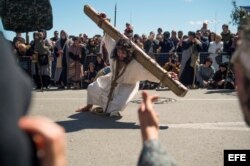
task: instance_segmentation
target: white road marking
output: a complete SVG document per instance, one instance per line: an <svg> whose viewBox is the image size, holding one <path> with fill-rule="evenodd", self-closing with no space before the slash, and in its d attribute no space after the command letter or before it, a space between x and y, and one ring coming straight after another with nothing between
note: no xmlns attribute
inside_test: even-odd
<svg viewBox="0 0 250 166"><path fill-rule="evenodd" d="M181 101L238 101L238 99L236 98L229 99L227 98L214 98L208 99L192 98L188 98L184 99L176 99L174 100ZM37 100L82 100L87 98L85 97L71 98L67 97L69 98L63 98L57 97L51 98L51 97L49 98L35 97L32 99Z"/></svg>
<svg viewBox="0 0 250 166"><path fill-rule="evenodd" d="M34 97L33 100L52 100L50 101L57 100L82 100L86 99L86 97L76 98L62 98L58 97L52 98L44 98Z"/></svg>
<svg viewBox="0 0 250 166"><path fill-rule="evenodd" d="M170 128L179 128L194 129L213 130L219 130L238 131L250 131L250 128L247 127L245 123L246 122L215 122L213 123L195 123L177 124L160 124L161 127L167 126ZM55 101L55 100L59 101L63 101L68 100L68 101L77 100L84 100L87 98L85 97L81 97L75 98L77 97L71 98L73 97L63 98L58 97L50 98L35 97L32 99L37 100L42 100L49 101L47 100ZM238 100L237 98L233 99L222 98L208 99L190 98L192 99L177 99L178 102L178 100L183 101L219 101L217 102L224 101L234 101Z"/></svg>
<svg viewBox="0 0 250 166"><path fill-rule="evenodd" d="M245 123L246 122L216 122L214 123L195 123L177 124L160 124L160 126L168 126L170 128L179 128L194 129L217 130L221 130L238 131L250 131L250 128L247 127Z"/></svg>
<svg viewBox="0 0 250 166"><path fill-rule="evenodd" d="M238 98L234 98L230 99L226 98L219 98L207 99L193 98L189 98L191 99L185 98L187 99L175 99L178 101L238 101Z"/></svg>

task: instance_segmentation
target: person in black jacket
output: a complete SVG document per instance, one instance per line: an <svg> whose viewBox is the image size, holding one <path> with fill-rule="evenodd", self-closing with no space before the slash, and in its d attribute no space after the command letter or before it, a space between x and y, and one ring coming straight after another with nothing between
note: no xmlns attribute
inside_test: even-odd
<svg viewBox="0 0 250 166"><path fill-rule="evenodd" d="M26 116L31 100L31 89L32 85L31 81L25 73L17 66L9 46L0 30L0 66L1 68L0 73L1 77L0 82L0 117L2 118L0 121L0 131L1 135L0 140L0 165L7 166L33 166L40 165L62 166L66 165L65 148L65 138L63 130L61 127L46 118L40 117L30 117ZM43 153L43 156L37 156L38 151ZM32 140L39 137L39 141Z"/></svg>

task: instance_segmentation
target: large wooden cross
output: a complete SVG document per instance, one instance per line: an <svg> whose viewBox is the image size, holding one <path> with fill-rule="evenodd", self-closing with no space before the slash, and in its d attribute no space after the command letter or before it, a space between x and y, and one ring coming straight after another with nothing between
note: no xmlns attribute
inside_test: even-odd
<svg viewBox="0 0 250 166"><path fill-rule="evenodd" d="M133 47L135 52L135 59L146 69L150 72L157 78L161 81L162 84L166 86L171 90L178 96L184 97L187 92L187 88L178 81L177 80L173 80L161 66L154 60L149 56L140 48L134 43L131 41ZM124 38L128 39L125 35L121 33L106 20L101 17L98 12L96 12L93 8L88 5L84 5L84 11L87 16L91 18L94 22L110 36L116 41L122 38Z"/></svg>

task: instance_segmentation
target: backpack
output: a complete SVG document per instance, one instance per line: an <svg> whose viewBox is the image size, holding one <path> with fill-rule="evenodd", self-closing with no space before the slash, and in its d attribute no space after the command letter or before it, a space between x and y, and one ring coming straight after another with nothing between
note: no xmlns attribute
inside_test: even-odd
<svg viewBox="0 0 250 166"><path fill-rule="evenodd" d="M18 32L26 32L37 31L42 29L49 30L53 27L53 23L52 8L50 2L50 0L0 0L0 15L2 19L2 23L5 30L8 30Z"/></svg>

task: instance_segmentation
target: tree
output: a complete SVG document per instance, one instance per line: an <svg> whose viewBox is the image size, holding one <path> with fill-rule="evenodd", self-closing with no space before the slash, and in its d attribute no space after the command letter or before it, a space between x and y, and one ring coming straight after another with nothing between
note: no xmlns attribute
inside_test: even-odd
<svg viewBox="0 0 250 166"><path fill-rule="evenodd" d="M232 22L229 23L232 23L234 25L238 25L238 26L242 25L246 25L248 22L249 24L250 16L249 10L248 12L245 8L241 7L238 7L235 0L232 1L233 9L231 15Z"/></svg>

